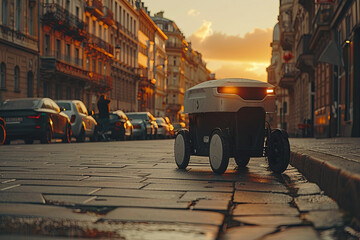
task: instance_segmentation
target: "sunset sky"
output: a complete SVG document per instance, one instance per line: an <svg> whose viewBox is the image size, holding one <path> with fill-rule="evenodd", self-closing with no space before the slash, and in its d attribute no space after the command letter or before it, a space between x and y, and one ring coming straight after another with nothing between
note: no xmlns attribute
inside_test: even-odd
<svg viewBox="0 0 360 240"><path fill-rule="evenodd" d="M279 10L279 0L226 0L222 1L208 0L144 0L145 4L152 15L157 12L164 11L164 17L172 20L176 23L183 33L188 41L192 42L193 49L203 54L203 57L206 62L209 69L216 74L216 78L239 77L256 79L266 81L267 77L266 68L270 63L271 52L270 43L272 40L272 30L277 21L277 17Z"/></svg>

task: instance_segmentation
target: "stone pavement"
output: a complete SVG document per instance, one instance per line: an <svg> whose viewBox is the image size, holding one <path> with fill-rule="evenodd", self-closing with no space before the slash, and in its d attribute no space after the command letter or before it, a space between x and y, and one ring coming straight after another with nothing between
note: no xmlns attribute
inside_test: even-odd
<svg viewBox="0 0 360 240"><path fill-rule="evenodd" d="M109 239L256 239L264 240L279 239L358 239L360 235L353 229L347 213L338 208L337 203L323 193L316 184L308 182L298 170L291 166L281 175L274 175L267 168L267 164L264 158L253 158L246 169L238 170L232 158L227 172L222 175L213 175L207 157L191 157L190 164L186 171L176 169L173 154L174 140L141 141L91 143L15 145L0 146L0 239L90 239L94 238Z"/></svg>
<svg viewBox="0 0 360 240"><path fill-rule="evenodd" d="M360 219L360 138L338 138L316 139L309 138L299 139L294 138L290 139L291 147L291 164L307 177L308 180L317 184L328 195L335 199L341 207L353 213Z"/></svg>

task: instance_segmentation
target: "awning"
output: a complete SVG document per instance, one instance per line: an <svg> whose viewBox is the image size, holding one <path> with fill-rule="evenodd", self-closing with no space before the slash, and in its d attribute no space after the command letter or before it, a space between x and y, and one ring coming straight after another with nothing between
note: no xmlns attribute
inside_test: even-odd
<svg viewBox="0 0 360 240"><path fill-rule="evenodd" d="M329 43L325 48L321 55L320 56L318 61L321 62L328 63L334 65L340 66L344 66L344 61L343 61L340 49L334 40L333 40L329 42Z"/></svg>

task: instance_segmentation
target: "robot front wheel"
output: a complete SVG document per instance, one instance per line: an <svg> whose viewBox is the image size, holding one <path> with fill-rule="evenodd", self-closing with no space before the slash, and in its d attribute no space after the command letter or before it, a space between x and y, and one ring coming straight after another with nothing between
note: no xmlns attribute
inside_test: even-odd
<svg viewBox="0 0 360 240"><path fill-rule="evenodd" d="M184 169L188 166L190 158L191 147L190 136L189 131L186 129L182 129L184 130L179 131L175 139L174 149L175 157L175 161L179 169Z"/></svg>
<svg viewBox="0 0 360 240"><path fill-rule="evenodd" d="M212 134L210 140L209 155L209 159L211 167L214 173L221 174L225 172L228 166L230 153L228 140L225 134L219 129L216 129Z"/></svg>
<svg viewBox="0 0 360 240"><path fill-rule="evenodd" d="M274 129L270 134L266 142L267 143L266 154L268 160L269 166L272 171L276 173L280 173L284 172L287 168L289 163L290 157L290 146L286 132L279 129Z"/></svg>

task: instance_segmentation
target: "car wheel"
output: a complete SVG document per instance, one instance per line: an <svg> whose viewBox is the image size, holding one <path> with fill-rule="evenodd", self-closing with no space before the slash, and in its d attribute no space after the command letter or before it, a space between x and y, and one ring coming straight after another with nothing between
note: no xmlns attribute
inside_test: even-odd
<svg viewBox="0 0 360 240"><path fill-rule="evenodd" d="M31 138L27 138L23 141L25 141L25 144L33 144L33 141L35 141Z"/></svg>
<svg viewBox="0 0 360 240"><path fill-rule="evenodd" d="M51 143L52 135L52 131L50 126L47 126L45 133L42 135L40 140L41 144L47 144Z"/></svg>
<svg viewBox="0 0 360 240"><path fill-rule="evenodd" d="M1 123L0 125L0 145L4 144L5 142L6 136L6 132L4 127Z"/></svg>
<svg viewBox="0 0 360 240"><path fill-rule="evenodd" d="M83 127L82 127L79 135L76 139L77 142L85 142L85 137L86 139L85 135L85 131Z"/></svg>
<svg viewBox="0 0 360 240"><path fill-rule="evenodd" d="M288 139L282 131L278 129L276 129L271 132L270 136L267 141L267 151L266 153L270 169L274 172L277 173L281 173L285 171L289 163L290 155L290 147Z"/></svg>
<svg viewBox="0 0 360 240"><path fill-rule="evenodd" d="M179 169L184 169L188 166L190 158L191 148L190 135L188 131L189 130L183 130L181 131L180 131L175 139L174 148L175 161Z"/></svg>
<svg viewBox="0 0 360 240"><path fill-rule="evenodd" d="M235 156L235 161L239 168L243 168L246 167L249 162L250 158L251 157L245 156Z"/></svg>
<svg viewBox="0 0 360 240"><path fill-rule="evenodd" d="M64 137L63 136L62 142L65 143L71 143L71 139L72 135L71 125L69 124L67 124Z"/></svg>
<svg viewBox="0 0 360 240"><path fill-rule="evenodd" d="M210 140L209 159L211 167L214 173L221 174L225 172L228 166L229 158L229 144L227 138L224 133L220 130L215 130L211 136Z"/></svg>

